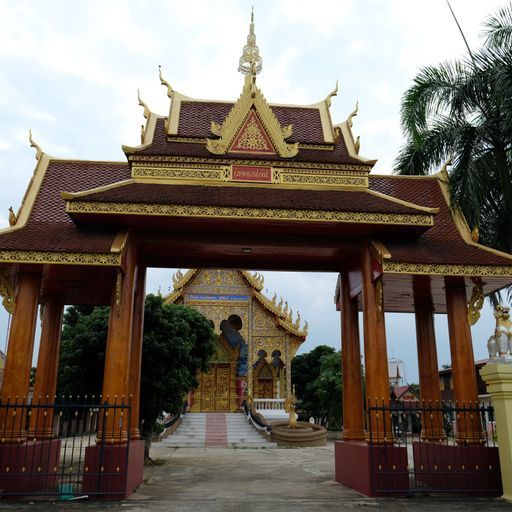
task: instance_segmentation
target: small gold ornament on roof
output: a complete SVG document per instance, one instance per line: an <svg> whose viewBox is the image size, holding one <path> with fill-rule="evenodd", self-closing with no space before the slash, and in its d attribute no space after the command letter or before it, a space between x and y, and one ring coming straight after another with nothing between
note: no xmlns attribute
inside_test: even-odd
<svg viewBox="0 0 512 512"><path fill-rule="evenodd" d="M262 59L259 54L259 49L256 43L256 37L254 31L254 12L252 8L251 15L251 20L249 33L247 37L247 43L243 49L243 53L239 60L239 65L238 69L242 74L254 76L260 72L262 68Z"/></svg>

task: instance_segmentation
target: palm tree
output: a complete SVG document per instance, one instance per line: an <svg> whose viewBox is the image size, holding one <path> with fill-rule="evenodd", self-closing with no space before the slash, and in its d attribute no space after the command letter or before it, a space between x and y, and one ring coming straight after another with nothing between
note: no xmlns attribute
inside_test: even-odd
<svg viewBox="0 0 512 512"><path fill-rule="evenodd" d="M452 204L461 208L470 226L479 228L482 243L512 253L512 2L485 21L485 40L482 48L463 59L422 68L402 99L400 122L407 139L395 162L395 172L402 175L413 174L425 175L437 171L444 161L450 163L449 181Z"/></svg>

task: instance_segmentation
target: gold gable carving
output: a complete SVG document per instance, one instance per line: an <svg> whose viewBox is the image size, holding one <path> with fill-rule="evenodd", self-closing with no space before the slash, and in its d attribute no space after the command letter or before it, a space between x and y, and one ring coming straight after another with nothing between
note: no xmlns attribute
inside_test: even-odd
<svg viewBox="0 0 512 512"><path fill-rule="evenodd" d="M211 122L211 132L220 138L207 138L207 148L211 153L220 155L225 154L229 151L233 142L253 109L261 123L275 151L283 158L290 158L296 155L299 149L299 143L288 143L284 140L292 135L292 125L282 127L260 90L256 86L252 77L248 76L245 81L244 87L241 95L228 114L222 124Z"/></svg>
<svg viewBox="0 0 512 512"><path fill-rule="evenodd" d="M275 151L269 138L265 132L254 110L251 110L248 116L232 144L229 150L230 153L254 153L275 154Z"/></svg>

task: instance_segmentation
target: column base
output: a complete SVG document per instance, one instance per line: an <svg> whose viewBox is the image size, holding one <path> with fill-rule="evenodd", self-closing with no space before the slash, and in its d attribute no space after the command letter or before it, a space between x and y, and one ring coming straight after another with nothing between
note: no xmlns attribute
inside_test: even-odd
<svg viewBox="0 0 512 512"><path fill-rule="evenodd" d="M420 483L432 491L439 490L446 490L498 495L502 493L500 462L497 447L479 446L457 446L444 444L424 442L412 442L416 486Z"/></svg>
<svg viewBox="0 0 512 512"><path fill-rule="evenodd" d="M385 446L370 446L364 442L358 442L335 441L335 477L336 481L365 495L373 497L393 495L405 495L409 489L409 480L407 466L407 449L403 447Z"/></svg>
<svg viewBox="0 0 512 512"><path fill-rule="evenodd" d="M61 440L51 440L33 441L24 443L8 444L0 444L0 482L1 496L13 496L45 491L53 492L56 487L60 464Z"/></svg>
<svg viewBox="0 0 512 512"><path fill-rule="evenodd" d="M86 447L84 464L86 471L83 482L83 494L90 494L102 499L123 499L132 494L143 481L144 459L144 450L145 444L143 440L130 441L128 446L124 444L100 446L100 445Z"/></svg>
<svg viewBox="0 0 512 512"><path fill-rule="evenodd" d="M343 429L341 437L343 441L349 442L364 442L366 438L366 434L365 431L361 430L357 430Z"/></svg>

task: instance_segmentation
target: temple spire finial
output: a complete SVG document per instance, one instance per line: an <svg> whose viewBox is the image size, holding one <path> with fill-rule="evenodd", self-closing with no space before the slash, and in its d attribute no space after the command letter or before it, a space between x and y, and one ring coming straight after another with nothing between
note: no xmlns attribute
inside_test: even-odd
<svg viewBox="0 0 512 512"><path fill-rule="evenodd" d="M262 70L262 59L259 54L259 49L256 43L256 37L254 31L254 10L252 7L251 16L251 20L249 32L247 38L247 42L243 49L243 53L241 57L240 56L238 71L245 75L254 77Z"/></svg>

